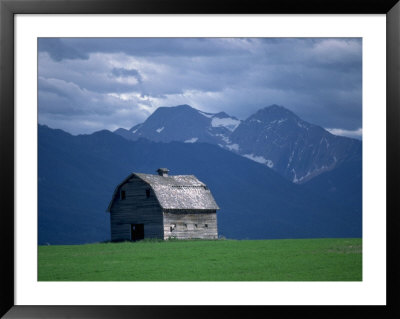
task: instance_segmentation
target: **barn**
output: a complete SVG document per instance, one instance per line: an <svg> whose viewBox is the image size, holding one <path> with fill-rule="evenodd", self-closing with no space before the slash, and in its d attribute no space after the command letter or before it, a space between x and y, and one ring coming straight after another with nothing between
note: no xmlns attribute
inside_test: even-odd
<svg viewBox="0 0 400 319"><path fill-rule="evenodd" d="M128 176L116 187L107 210L110 214L111 236L111 241L138 240L146 238L152 238L167 239L171 238L184 239L198 238L203 239L218 239L217 221L216 212L219 208L214 199L209 188L193 175L169 175L169 170L165 168L159 168L155 174L132 173Z"/></svg>

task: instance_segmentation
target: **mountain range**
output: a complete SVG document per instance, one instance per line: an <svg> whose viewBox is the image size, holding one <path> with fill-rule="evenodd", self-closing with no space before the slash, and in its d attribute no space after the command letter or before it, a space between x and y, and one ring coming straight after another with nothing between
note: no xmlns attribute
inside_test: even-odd
<svg viewBox="0 0 400 319"><path fill-rule="evenodd" d="M209 186L220 209L217 214L219 235L235 239L315 238L320 237L362 237L362 180L361 141L339 138L327 135L330 146L321 150L332 150L320 160L336 156L335 166L308 179L304 178L301 183L293 183L293 179L279 172L276 158L252 149L239 136L246 136L238 130L252 129L248 123L261 121L263 129L253 130L261 135L265 134L268 124L277 129L276 137L281 134L280 127L275 112L286 114L287 127L292 129L296 120L303 126L307 126L287 110L275 106L264 109L242 122L224 113L211 114L202 112L187 106L181 106L174 108L162 108L153 113L144 123L127 130L122 129L112 132L105 130L86 135L74 136L64 131L38 125L38 244L78 244L110 240L109 214L105 212L115 186L132 172L153 173L160 167L168 167L171 175L192 174ZM310 125L308 131L316 131L321 139L326 133ZM258 156L272 160L274 165L258 160ZM287 140L293 141L295 133L287 133ZM308 144L298 142L298 149ZM299 158L293 155L292 163ZM308 134L303 139L311 140ZM301 159L297 167L301 167Z"/></svg>
<svg viewBox="0 0 400 319"><path fill-rule="evenodd" d="M332 170L344 163L353 162L360 162L362 158L362 144L360 140L334 135L317 125L311 124L301 119L291 111L281 106L274 105L261 109L243 121L222 112L216 114L203 112L188 105L182 105L174 107L160 107L142 123L134 126L128 130L121 128L113 132L131 141L143 138L157 142L167 142L176 141L186 143L206 143L213 144L271 168L285 178L295 183L303 183L325 172Z"/></svg>

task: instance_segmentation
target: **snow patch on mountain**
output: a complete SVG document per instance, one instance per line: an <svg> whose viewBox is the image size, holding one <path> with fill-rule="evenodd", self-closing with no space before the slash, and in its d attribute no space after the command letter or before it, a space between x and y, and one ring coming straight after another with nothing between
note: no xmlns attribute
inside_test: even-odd
<svg viewBox="0 0 400 319"><path fill-rule="evenodd" d="M164 128L165 127L160 127L162 128L158 128L156 131L159 133L161 133L162 130L163 132Z"/></svg>
<svg viewBox="0 0 400 319"><path fill-rule="evenodd" d="M222 134L215 134L215 136L217 136L221 138L226 144L230 144L231 143L230 139L226 136Z"/></svg>
<svg viewBox="0 0 400 319"><path fill-rule="evenodd" d="M289 167L292 162L294 155L295 151L293 150L291 153L291 154L288 161L287 168Z"/></svg>
<svg viewBox="0 0 400 319"><path fill-rule="evenodd" d="M295 183L299 183L299 181L300 181L297 177L296 171L293 169L292 168L292 173L294 173L294 176L292 182Z"/></svg>
<svg viewBox="0 0 400 319"><path fill-rule="evenodd" d="M272 161L261 156L257 156L253 154L244 154L243 156L249 159L262 164L266 164L269 168L272 168L274 165L273 161Z"/></svg>
<svg viewBox="0 0 400 319"><path fill-rule="evenodd" d="M271 122L269 123L271 124L279 124L283 122L287 121L287 118L284 118L279 120L275 120Z"/></svg>
<svg viewBox="0 0 400 319"><path fill-rule="evenodd" d="M329 143L326 138L323 138L320 142L321 145L324 140L326 147L327 148L329 148Z"/></svg>
<svg viewBox="0 0 400 319"><path fill-rule="evenodd" d="M198 138L196 137L194 137L190 139L184 141L184 143L193 143L197 142Z"/></svg>
<svg viewBox="0 0 400 319"><path fill-rule="evenodd" d="M239 151L239 145L237 144L230 144L226 145L226 149L227 148L230 150Z"/></svg>
<svg viewBox="0 0 400 319"><path fill-rule="evenodd" d="M298 178L294 169L292 169L293 174L294 172L293 183L298 183L298 184L306 181L315 176L320 174L321 173L331 170L335 167L337 161L335 156L334 158L334 162L330 165L324 165L318 168L308 171L305 175Z"/></svg>
<svg viewBox="0 0 400 319"><path fill-rule="evenodd" d="M240 123L240 121L232 118L223 118L213 117L211 123L212 127L224 127L231 131L234 131Z"/></svg>
<svg viewBox="0 0 400 319"><path fill-rule="evenodd" d="M304 121L303 123L299 121L297 121L297 126L301 128L305 128L308 129L308 127L309 126L305 125Z"/></svg>
<svg viewBox="0 0 400 319"><path fill-rule="evenodd" d="M200 114L208 118L212 118L215 114L208 113L200 111L198 111L199 113Z"/></svg>

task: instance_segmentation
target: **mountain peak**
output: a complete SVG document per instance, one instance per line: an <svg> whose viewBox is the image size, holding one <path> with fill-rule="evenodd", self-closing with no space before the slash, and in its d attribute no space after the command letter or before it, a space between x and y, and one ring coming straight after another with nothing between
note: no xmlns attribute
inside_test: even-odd
<svg viewBox="0 0 400 319"><path fill-rule="evenodd" d="M171 108L182 109L194 109L193 107L187 104L181 104L183 105L179 105L171 107Z"/></svg>
<svg viewBox="0 0 400 319"><path fill-rule="evenodd" d="M149 124L153 123L155 125L163 124L163 126L167 122L175 122L180 123L180 121L185 120L191 119L192 120L196 119L197 120L202 120L196 109L186 104L183 105L173 106L162 106L157 108L148 118L143 124L145 123Z"/></svg>
<svg viewBox="0 0 400 319"><path fill-rule="evenodd" d="M161 106L156 109L153 113L152 115L161 112L167 112L186 111L196 111L196 109L195 109L189 105L185 104L181 105L173 106Z"/></svg>
<svg viewBox="0 0 400 319"><path fill-rule="evenodd" d="M260 110L244 121L229 137L231 142L238 145L241 154L251 159L264 163L292 181L297 183L304 182L324 172L332 169L341 163L353 158L359 159L361 155L361 146L357 143L345 138L338 138L330 134L319 126L306 122L291 111L279 105L271 105Z"/></svg>
<svg viewBox="0 0 400 319"><path fill-rule="evenodd" d="M280 105L274 104L271 105L264 108L265 109L270 109L283 110L287 110L286 108Z"/></svg>
<svg viewBox="0 0 400 319"><path fill-rule="evenodd" d="M171 110L197 110L191 106L187 104L183 104L181 105L166 107L164 108L169 108Z"/></svg>
<svg viewBox="0 0 400 319"><path fill-rule="evenodd" d="M268 106L260 110L259 111L259 112L264 113L274 114L285 115L283 116L298 118L298 117L295 113L288 109L282 106L274 104L275 105Z"/></svg>
<svg viewBox="0 0 400 319"><path fill-rule="evenodd" d="M245 122L255 122L267 124L281 123L282 122L288 120L293 123L303 122L298 116L291 111L282 106L274 104L275 105L268 106L264 108L259 110L248 118Z"/></svg>
<svg viewBox="0 0 400 319"><path fill-rule="evenodd" d="M144 122L133 127L129 131L120 129L114 132L130 140L136 140L142 136L150 140L158 142L165 142L178 141L186 143L194 143L196 142L225 145L228 141L228 135L241 123L238 119L231 117L223 111L217 114L201 111L186 104L175 106L165 106L157 108Z"/></svg>
<svg viewBox="0 0 400 319"><path fill-rule="evenodd" d="M228 115L228 114L224 112L220 112L213 115L215 116L212 117L221 118L225 118L229 117L234 118L234 117Z"/></svg>

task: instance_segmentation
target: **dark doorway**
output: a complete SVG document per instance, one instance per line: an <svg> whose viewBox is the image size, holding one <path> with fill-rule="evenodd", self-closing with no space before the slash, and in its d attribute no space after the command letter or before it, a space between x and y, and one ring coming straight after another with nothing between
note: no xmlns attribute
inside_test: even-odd
<svg viewBox="0 0 400 319"><path fill-rule="evenodd" d="M140 240L144 239L144 224L131 224L131 240L134 241Z"/></svg>

